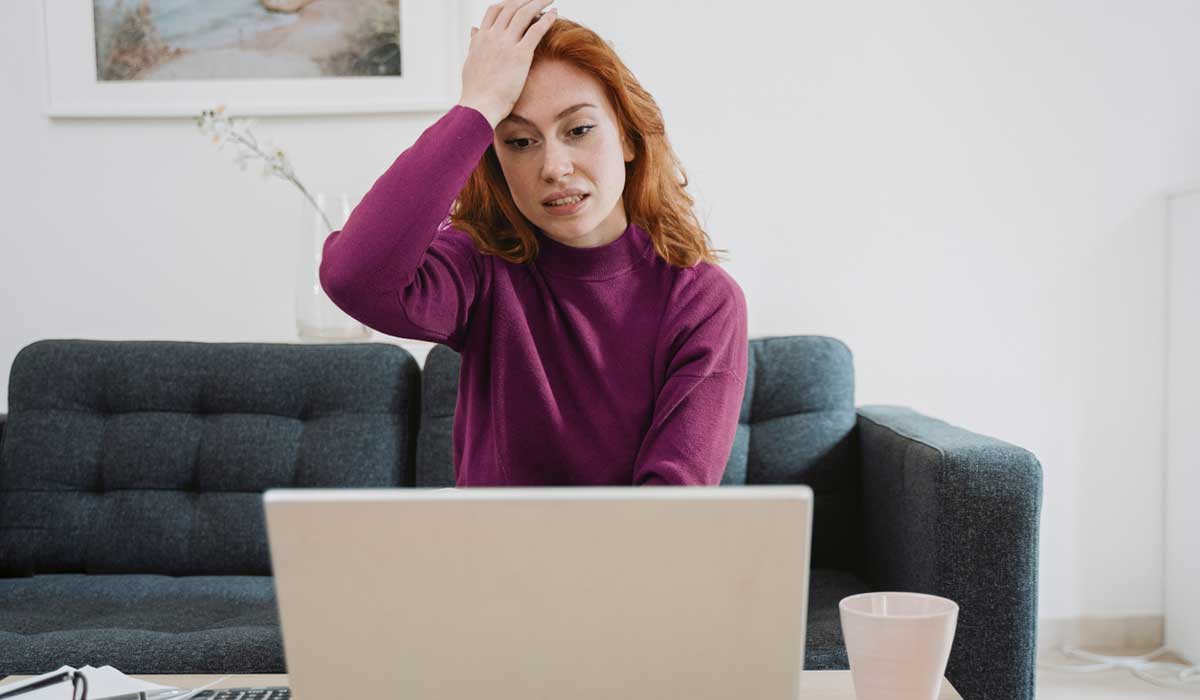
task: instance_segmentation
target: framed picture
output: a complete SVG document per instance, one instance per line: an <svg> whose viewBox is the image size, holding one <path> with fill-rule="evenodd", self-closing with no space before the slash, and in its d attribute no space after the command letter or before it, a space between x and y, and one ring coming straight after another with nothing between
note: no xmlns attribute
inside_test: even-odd
<svg viewBox="0 0 1200 700"><path fill-rule="evenodd" d="M458 0L43 0L39 28L47 70L46 111L50 117L134 117L193 116L222 103L242 115L322 114L445 110L457 101L458 74L467 43L460 35Z"/></svg>

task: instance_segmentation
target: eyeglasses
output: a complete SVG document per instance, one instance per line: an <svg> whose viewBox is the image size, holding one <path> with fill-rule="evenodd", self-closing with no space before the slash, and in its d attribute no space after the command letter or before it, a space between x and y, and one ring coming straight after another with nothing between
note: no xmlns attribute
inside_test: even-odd
<svg viewBox="0 0 1200 700"><path fill-rule="evenodd" d="M21 686L13 690L0 691L0 700L13 697L67 680L72 683L72 693L71 700L87 700L87 681L83 674L74 670L67 670L42 679L36 682Z"/></svg>

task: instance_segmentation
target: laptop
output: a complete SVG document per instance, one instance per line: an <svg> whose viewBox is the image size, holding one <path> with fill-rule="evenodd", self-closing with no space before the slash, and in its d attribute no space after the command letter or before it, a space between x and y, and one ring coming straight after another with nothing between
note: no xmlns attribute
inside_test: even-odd
<svg viewBox="0 0 1200 700"><path fill-rule="evenodd" d="M368 697L404 700L615 700L797 698L804 656L813 495L808 486L765 485L736 487L490 487L435 489L269 489L263 498L290 687L297 700Z"/></svg>

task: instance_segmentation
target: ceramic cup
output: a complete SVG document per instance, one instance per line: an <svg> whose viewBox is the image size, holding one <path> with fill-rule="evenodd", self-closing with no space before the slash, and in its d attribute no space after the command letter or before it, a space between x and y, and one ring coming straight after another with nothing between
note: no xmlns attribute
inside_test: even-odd
<svg viewBox="0 0 1200 700"><path fill-rule="evenodd" d="M846 597L839 602L841 623L857 700L937 700L956 628L958 606L953 600L932 595L902 592L875 592Z"/></svg>

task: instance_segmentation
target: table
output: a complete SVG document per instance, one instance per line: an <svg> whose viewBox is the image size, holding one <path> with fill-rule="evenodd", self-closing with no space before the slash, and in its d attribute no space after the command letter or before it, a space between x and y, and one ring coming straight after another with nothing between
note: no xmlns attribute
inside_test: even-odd
<svg viewBox="0 0 1200 700"><path fill-rule="evenodd" d="M805 700L855 700L850 671L805 671L801 697ZM242 675L232 675L225 681L213 687L287 686L287 674L246 674ZM221 674L207 675L166 675L132 674L136 678L159 684L180 687L198 687L219 678ZM943 679L943 685L937 700L963 700L947 679ZM0 681L0 690L7 684L30 678L32 676L9 676Z"/></svg>

